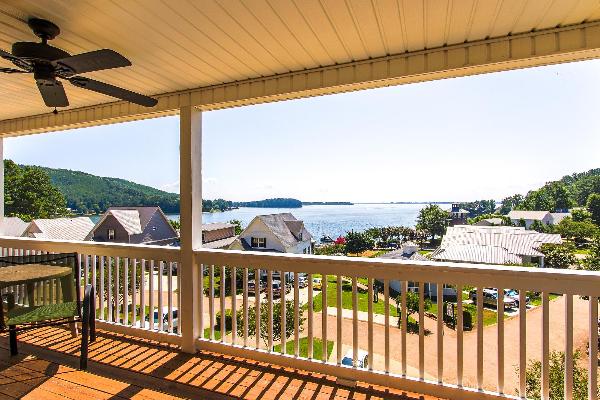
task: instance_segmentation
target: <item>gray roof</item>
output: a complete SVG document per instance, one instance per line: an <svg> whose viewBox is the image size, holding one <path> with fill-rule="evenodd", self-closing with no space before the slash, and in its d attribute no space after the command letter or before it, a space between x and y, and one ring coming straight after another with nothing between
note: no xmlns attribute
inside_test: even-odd
<svg viewBox="0 0 600 400"><path fill-rule="evenodd" d="M495 218L491 218L483 219L474 224L474 225L479 226L498 225L502 225L503 221L501 218L493 217Z"/></svg>
<svg viewBox="0 0 600 400"><path fill-rule="evenodd" d="M202 231L211 231L223 229L228 228L235 227L235 225L228 223L208 223L206 224L202 224Z"/></svg>
<svg viewBox="0 0 600 400"><path fill-rule="evenodd" d="M558 244L562 243L561 235L541 233L520 227L460 225L448 228L440 246L435 252L431 254L431 258L441 260L497 264L522 263L522 256L538 257L544 255L538 250L543 243L551 243Z"/></svg>
<svg viewBox="0 0 600 400"><path fill-rule="evenodd" d="M412 260L421 261L429 261L429 258L426 257L417 252L411 254L403 253L403 249L398 249L381 255L377 258L390 259Z"/></svg>
<svg viewBox="0 0 600 400"><path fill-rule="evenodd" d="M105 220L108 216L112 215L126 231L130 237L136 237L134 241L138 243L160 241L178 237L177 232L168 222L167 218L162 211L160 207L156 206L137 206L135 207L110 207L103 215L90 231L85 240L91 240L96 230ZM166 222L167 227L172 233L172 237L166 237L152 238L150 230L149 223L158 212ZM143 236L134 236L132 235L145 235Z"/></svg>
<svg viewBox="0 0 600 400"><path fill-rule="evenodd" d="M508 217L512 220L521 220L519 219L528 220L536 220L541 221L550 213L547 211L536 211L516 210L512 210L508 213Z"/></svg>
<svg viewBox="0 0 600 400"><path fill-rule="evenodd" d="M163 211L157 206L139 206L135 207L110 207L107 211L107 213L114 211L133 211L137 212L139 220L139 224L141 228L141 231L143 231L148 223L156 212Z"/></svg>
<svg viewBox="0 0 600 400"><path fill-rule="evenodd" d="M89 217L78 217L74 218L37 219L34 219L29 225L23 236L45 239L68 240L84 241L94 226L94 224Z"/></svg>
<svg viewBox="0 0 600 400"><path fill-rule="evenodd" d="M552 218L552 223L556 225L557 224L561 222L564 218L573 216L570 214L572 213L550 213Z"/></svg>
<svg viewBox="0 0 600 400"><path fill-rule="evenodd" d="M301 241L311 240L312 237L305 227L303 222L298 220L290 213L280 213L278 214L258 215L256 218L263 222L282 243L287 247L291 247L296 245ZM302 239L300 239L300 234L302 234Z"/></svg>
<svg viewBox="0 0 600 400"><path fill-rule="evenodd" d="M220 249L227 248L239 237L235 236L230 237L201 244L203 248L216 249Z"/></svg>
<svg viewBox="0 0 600 400"><path fill-rule="evenodd" d="M25 222L17 217L5 217L0 220L0 236L6 236L19 237L23 235L29 224L29 223Z"/></svg>

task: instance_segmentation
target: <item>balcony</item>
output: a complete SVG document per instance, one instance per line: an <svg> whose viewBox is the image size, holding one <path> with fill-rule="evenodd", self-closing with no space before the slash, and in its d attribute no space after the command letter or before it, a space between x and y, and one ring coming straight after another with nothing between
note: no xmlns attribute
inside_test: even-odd
<svg viewBox="0 0 600 400"><path fill-rule="evenodd" d="M551 351L558 350L566 353L565 393L573 393L573 362L587 370L590 400L597 391L598 346L591 346L588 357L586 344L598 342L598 297L600 293L600 276L589 272L495 266L259 253L212 250L195 250L193 268L197 268L194 296L189 296L181 278L183 274L179 248L106 244L89 242L59 242L22 238L1 238L0 243L4 255L34 252L78 252L83 281L94 284L98 292L97 326L102 330L101 339L92 349L92 375L96 374L96 366L109 364L126 370L113 376L121 382L132 370L150 377L137 376L132 384L144 388L162 388L151 383L154 378L185 383L185 391L191 387L217 392L234 384L228 374L238 376L265 373L274 379L270 389L257 389L266 382L261 378L246 386L247 392L269 397L273 387L296 391L298 398L305 398L304 389L320 393L342 393L389 398L389 393L411 392L441 398L488 399L525 397L525 374L520 374L533 359L541 362L542 399L549 395ZM69 366L78 347L66 332L45 328L21 336L26 353L39 354L48 361ZM472 287L477 295L475 303L456 295L457 327L444 323L442 296L444 285L456 288L459 294ZM482 302L483 288L519 289L519 309L505 309L502 298L496 308ZM274 275L281 277L283 287L298 274L308 275L308 287L302 288L294 278L283 310L277 318L272 317L279 302L271 284ZM405 300L409 282L419 292L419 310L407 318L406 301L402 300L398 311L389 283L398 280ZM253 276L267 275L266 291L256 299L248 284ZM436 283L432 310L426 311L425 287ZM462 310L471 310L474 317L472 330L463 329ZM254 334L250 316L255 313L262 316L261 335ZM342 363L343 356L354 358L366 352L366 368L356 362ZM184 354L186 339L200 352L194 355ZM190 384L191 374L207 377L201 385ZM312 288L315 275L322 277L322 290ZM150 310L165 310L162 318L149 318ZM540 297L527 303L525 292L538 292ZM39 287L37 294L53 293L53 287ZM378 302L374 302L376 287L384 287ZM229 311L241 318L219 319ZM572 359L575 349L582 350L581 360ZM280 339L276 332L287 332L289 337ZM10 366L27 362L9 360ZM329 304L324 318L322 304Z"/></svg>

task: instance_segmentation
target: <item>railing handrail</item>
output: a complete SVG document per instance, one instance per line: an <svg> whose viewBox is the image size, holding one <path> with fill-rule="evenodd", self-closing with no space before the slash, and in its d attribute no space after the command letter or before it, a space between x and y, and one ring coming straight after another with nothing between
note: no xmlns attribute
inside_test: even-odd
<svg viewBox="0 0 600 400"><path fill-rule="evenodd" d="M26 250L33 250L57 252L76 252L82 254L102 255L104 256L149 259L178 262L180 259L180 247L136 244L85 241L75 241L43 239L24 237L12 237L0 236L0 247L15 248Z"/></svg>
<svg viewBox="0 0 600 400"><path fill-rule="evenodd" d="M264 270L296 272L354 276L379 279L404 280L423 282L437 282L453 285L468 283L474 286L483 286L520 289L531 291L565 293L586 296L600 296L600 274L594 272L568 269L535 268L527 267L427 261L399 260L392 259L313 255L208 249L197 249L195 253L199 264L241 266Z"/></svg>

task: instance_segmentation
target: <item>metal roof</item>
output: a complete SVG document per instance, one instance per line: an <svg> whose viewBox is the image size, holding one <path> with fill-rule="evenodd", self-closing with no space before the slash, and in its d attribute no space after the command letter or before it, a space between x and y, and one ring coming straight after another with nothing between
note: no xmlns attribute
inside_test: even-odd
<svg viewBox="0 0 600 400"><path fill-rule="evenodd" d="M94 224L89 217L79 217L75 218L36 219L31 222L23 236L45 239L66 240L83 241L93 228Z"/></svg>
<svg viewBox="0 0 600 400"><path fill-rule="evenodd" d="M4 217L0 219L0 236L11 236L18 237L22 236L25 231L30 224L26 222L17 217Z"/></svg>
<svg viewBox="0 0 600 400"><path fill-rule="evenodd" d="M521 220L519 219L528 220L536 220L541 221L551 213L548 211L538 211L516 210L511 210L507 216L512 220Z"/></svg>
<svg viewBox="0 0 600 400"><path fill-rule="evenodd" d="M31 75L2 76L0 122L23 117L28 120L0 126L0 132L30 131L55 126L80 126L85 121L113 121L118 116L147 117L157 113L176 110L182 103L237 105L227 101L245 98L272 102L294 92L298 97L357 89L345 85L378 81L378 86L402 83L393 78L407 76L411 82L597 57L600 53L600 25L594 25L600 18L600 4L596 1L476 1L472 0L444 2L430 0L412 1L317 0L201 1L124 1L116 2L39 0L0 3L0 48L8 50L15 41L37 41L25 22L31 16L49 19L60 26L61 33L51 44L73 54L105 48L114 49L132 61L132 67L90 73L86 76L160 98L159 105L150 110L115 102L112 98L65 84L72 108L81 109L79 113L64 112L54 117L41 100ZM103 103L114 103L114 107L98 108ZM0 67L12 66L5 60L0 60ZM207 88L202 92L189 92L200 88Z"/></svg>

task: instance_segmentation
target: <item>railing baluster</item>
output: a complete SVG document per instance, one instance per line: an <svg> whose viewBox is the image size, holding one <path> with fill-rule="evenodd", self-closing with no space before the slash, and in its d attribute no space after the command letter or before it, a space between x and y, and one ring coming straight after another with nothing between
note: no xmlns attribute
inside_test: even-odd
<svg viewBox="0 0 600 400"><path fill-rule="evenodd" d="M225 266L221 264L220 269L220 281L219 285L220 293L220 314L221 312L220 328L219 326L221 336L220 340L223 344L225 342L226 330L226 306L225 302L226 284L226 279Z"/></svg>
<svg viewBox="0 0 600 400"><path fill-rule="evenodd" d="M135 326L137 319L137 308L139 304L138 300L138 296L136 296L137 289L139 284L137 281L137 259L133 258L131 265L131 270L132 274L131 278L132 290L131 294L132 298L132 319L131 324Z"/></svg>
<svg viewBox="0 0 600 400"><path fill-rule="evenodd" d="M480 391L483 386L483 287L479 286L477 289L477 387Z"/></svg>
<svg viewBox="0 0 600 400"><path fill-rule="evenodd" d="M336 297L336 307L337 305L336 313L337 333L336 342L336 346L337 350L336 359L338 365L341 365L343 355L342 354L342 320L343 322L342 313L342 276L338 274L337 278Z"/></svg>
<svg viewBox="0 0 600 400"><path fill-rule="evenodd" d="M248 310L249 306L248 299L248 268L244 266L243 271L243 343L244 347L248 347Z"/></svg>
<svg viewBox="0 0 600 400"><path fill-rule="evenodd" d="M92 259L92 287L93 285L95 295L98 296L102 297L103 293L102 292L98 292L97 271L97 256L95 255L91 255ZM53 289L53 281L51 281L50 286L51 284L50 291L52 295ZM96 315L98 315L99 314L96 309ZM98 301L94 303L98 304Z"/></svg>
<svg viewBox="0 0 600 400"><path fill-rule="evenodd" d="M98 319L104 320L105 318L104 297L105 299L105 270L104 265L105 263L104 256L100 256L99 261L100 276L99 283L99 289L98 293L99 297L99 307L100 313L99 311L100 318Z"/></svg>
<svg viewBox="0 0 600 400"><path fill-rule="evenodd" d="M308 334L307 358L312 359L313 357L313 306L314 308L313 301L313 281L312 274L308 273L308 320L307 324Z"/></svg>
<svg viewBox="0 0 600 400"><path fill-rule="evenodd" d="M158 306L158 322L157 320L158 325L157 330L160 331L164 331L164 327L163 304L163 271L164 273L163 267L164 263L160 260L157 260L157 273L158 293L157 300Z"/></svg>
<svg viewBox="0 0 600 400"><path fill-rule="evenodd" d="M272 352L273 348L273 297L272 286L273 282L272 275L272 270L268 269L267 272L267 292L268 296L267 305L267 316L268 324L267 329L268 341L267 339L268 345L268 353Z"/></svg>
<svg viewBox="0 0 600 400"><path fill-rule="evenodd" d="M286 333L286 303L285 299L286 291L286 280L284 271L280 271L280 315L281 321L280 320L281 331L281 354L286 354L287 351L286 346L286 338L287 340Z"/></svg>
<svg viewBox="0 0 600 400"><path fill-rule="evenodd" d="M107 304L108 312L107 319L109 322L113 322L112 302L113 286L112 288L113 282L112 270L113 268L112 262L113 258L108 256L106 259L107 265L108 279L106 283L107 285Z"/></svg>
<svg viewBox="0 0 600 400"><path fill-rule="evenodd" d="M173 284L172 280L173 276L172 274L173 266L173 262L169 262L165 261L167 268L167 290L168 312L168 332L171 333L173 332Z"/></svg>
<svg viewBox="0 0 600 400"><path fill-rule="evenodd" d="M549 400L550 379L549 358L550 347L549 344L549 335L550 337L549 328L549 295L546 291L542 293L542 339L541 378L541 390L542 400Z"/></svg>
<svg viewBox="0 0 600 400"><path fill-rule="evenodd" d="M154 323L154 297L155 293L154 286L154 276L155 260L149 260L149 299L149 310L148 314L149 322L149 330L155 330Z"/></svg>
<svg viewBox="0 0 600 400"><path fill-rule="evenodd" d="M86 253L85 255L80 255L80 257L84 257L84 264L83 262L84 268L84 279L83 286L85 287L89 282L89 257Z"/></svg>
<svg viewBox="0 0 600 400"><path fill-rule="evenodd" d="M294 271L294 353L295 357L299 357L299 341L300 335L299 314L300 305L299 302L299 273Z"/></svg>
<svg viewBox="0 0 600 400"><path fill-rule="evenodd" d="M260 269L256 269L255 272L255 322L256 320L255 327L255 345L256 349L260 349L260 348L261 318L260 307L261 309L260 301L261 291L260 286L261 288L260 281L261 283L260 276L261 272Z"/></svg>
<svg viewBox="0 0 600 400"><path fill-rule="evenodd" d="M177 287L177 296L176 294L177 301L178 317L178 321L181 315L180 313L181 307L181 282L180 263L176 262L177 278L176 277ZM201 290L199 291L200 311L201 311L200 318L200 324L201 328L200 330L200 334L203 338L203 329L204 325L203 314L202 312L204 308L203 305L203 298L204 294L202 290L203 286L200 286ZM200 272L201 282L203 282L203 266L201 263L200 268ZM179 328L179 322L178 322L177 331L178 334L181 334L181 330Z"/></svg>
<svg viewBox="0 0 600 400"><path fill-rule="evenodd" d="M457 385L462 387L463 375L463 301L462 297L463 285L457 285L457 322L456 326L457 334Z"/></svg>
<svg viewBox="0 0 600 400"><path fill-rule="evenodd" d="M129 325L129 258L124 258L124 286L123 301L124 315L123 320L123 324Z"/></svg>
<svg viewBox="0 0 600 400"><path fill-rule="evenodd" d="M385 364L385 372L388 373L390 372L390 310L389 287L389 282L388 278L383 280L384 290L384 303L385 311L384 309L385 321L385 342L384 346Z"/></svg>
<svg viewBox="0 0 600 400"><path fill-rule="evenodd" d="M215 340L215 332L214 326L215 322L214 303L214 266L212 263L209 268L209 318L210 322L209 324L210 330L210 334L209 336L210 340ZM259 319L256 319L257 323L257 327L259 324Z"/></svg>
<svg viewBox="0 0 600 400"><path fill-rule="evenodd" d="M402 375L405 376L407 375L407 307L406 303L408 287L408 281L401 281L401 308L400 312L401 324L401 341L402 345L401 350Z"/></svg>
<svg viewBox="0 0 600 400"><path fill-rule="evenodd" d="M322 339L321 343L322 345L322 361L327 362L327 333L328 311L328 300L327 296L328 278L327 274L322 274Z"/></svg>
<svg viewBox="0 0 600 400"><path fill-rule="evenodd" d="M519 393L521 397L525 398L526 396L526 324L526 296L525 298L526 291L520 288L519 293Z"/></svg>
<svg viewBox="0 0 600 400"><path fill-rule="evenodd" d="M419 379L424 380L424 359L425 355L424 348L424 293L424 282L419 282L419 329Z"/></svg>
<svg viewBox="0 0 600 400"><path fill-rule="evenodd" d="M200 337L204 339L205 338L204 331L205 327L204 312L204 275L205 267L204 263L199 265L200 270L199 277L199 321ZM179 294L181 290L180 281L180 274L181 272L178 267L177 272L177 281L178 303L177 301L178 313L180 313L181 307L179 301ZM181 332L178 325L178 333ZM178 314L179 319L181 316Z"/></svg>
<svg viewBox="0 0 600 400"><path fill-rule="evenodd" d="M499 393L503 393L504 389L504 306L504 288L497 288L497 369L497 388Z"/></svg>
<svg viewBox="0 0 600 400"><path fill-rule="evenodd" d="M120 303L119 299L120 295L120 257L114 258L115 262L115 273L114 278L115 282L114 287L114 306L113 311L115 315L112 322L120 323Z"/></svg>
<svg viewBox="0 0 600 400"><path fill-rule="evenodd" d="M352 280L352 306L353 316L352 320L353 326L353 366L356 368L358 359L358 294L357 277L353 275Z"/></svg>
<svg viewBox="0 0 600 400"><path fill-rule="evenodd" d="M573 388L573 368L574 364L573 359L573 295L570 293L565 293L565 336L565 366L564 389L564 400L572 400Z"/></svg>
<svg viewBox="0 0 600 400"><path fill-rule="evenodd" d="M146 308L146 260L141 258L140 269L141 267L140 298L140 310L139 314L140 322L140 327L145 328Z"/></svg>
<svg viewBox="0 0 600 400"><path fill-rule="evenodd" d="M443 309L443 289L444 283L438 282L436 286L437 316L437 375L439 383L443 382L443 340L444 332Z"/></svg>
<svg viewBox="0 0 600 400"><path fill-rule="evenodd" d="M588 398L591 400L596 400L598 391L597 379L598 357L598 297L591 296L589 299L589 355L588 378Z"/></svg>
<svg viewBox="0 0 600 400"><path fill-rule="evenodd" d="M232 322L232 344L236 344L237 334L237 287L236 266L231 266L231 298Z"/></svg>
<svg viewBox="0 0 600 400"><path fill-rule="evenodd" d="M367 280L368 288L368 336L368 369L373 371L373 309L373 278L369 277Z"/></svg>

